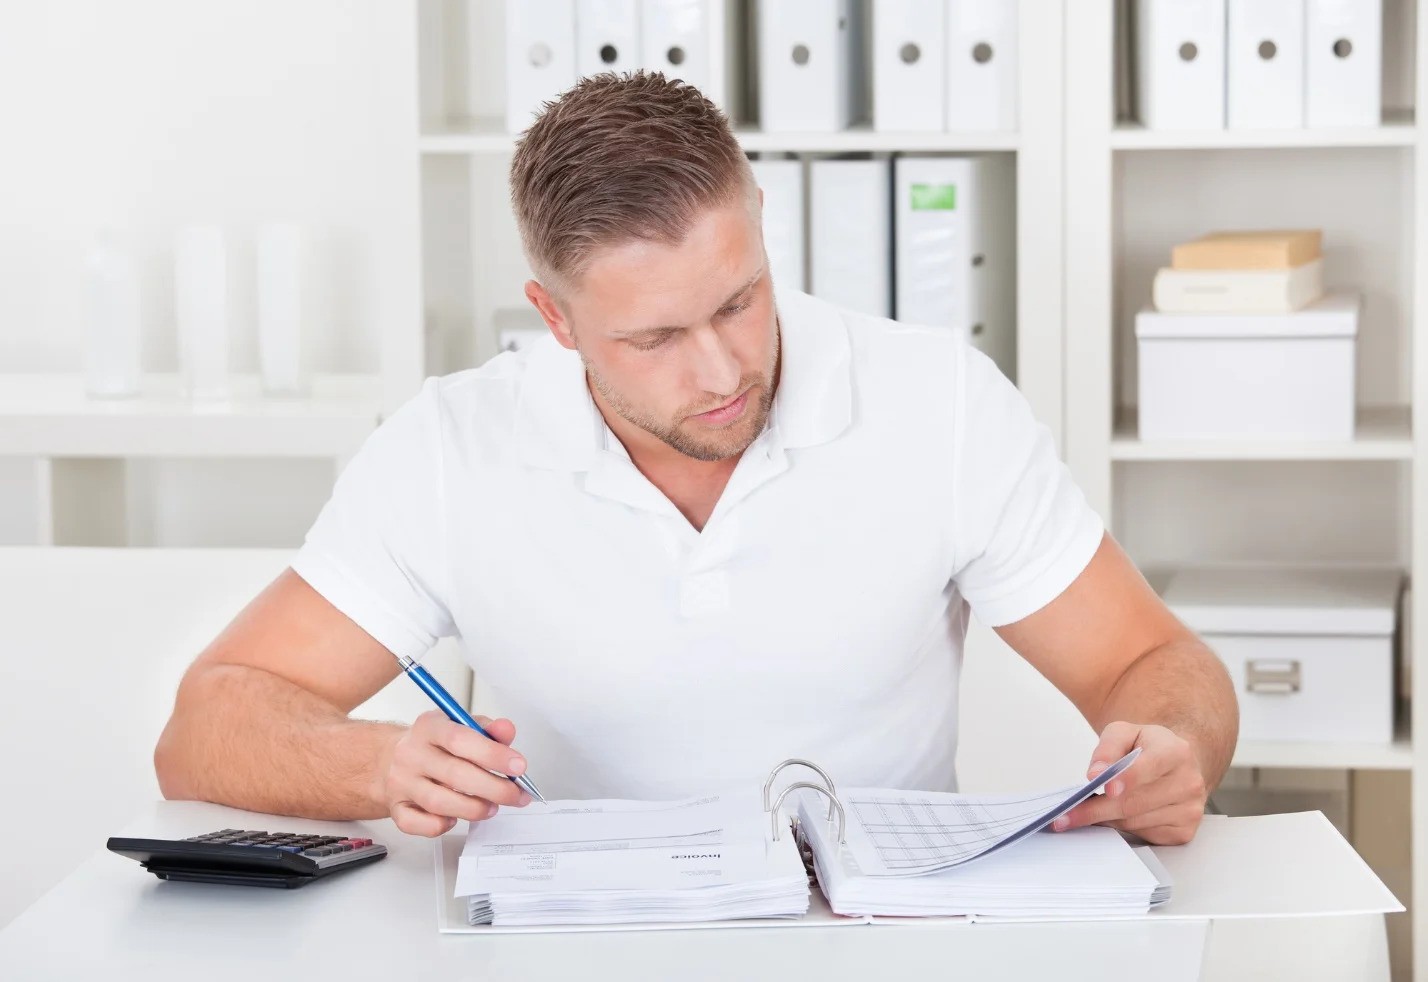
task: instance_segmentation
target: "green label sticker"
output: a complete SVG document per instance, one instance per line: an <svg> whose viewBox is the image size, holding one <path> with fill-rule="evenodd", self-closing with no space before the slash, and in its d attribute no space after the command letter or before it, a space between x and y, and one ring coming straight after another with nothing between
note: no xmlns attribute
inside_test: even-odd
<svg viewBox="0 0 1428 982"><path fill-rule="evenodd" d="M956 210L956 184L912 184L911 189L911 206L914 211L929 210Z"/></svg>

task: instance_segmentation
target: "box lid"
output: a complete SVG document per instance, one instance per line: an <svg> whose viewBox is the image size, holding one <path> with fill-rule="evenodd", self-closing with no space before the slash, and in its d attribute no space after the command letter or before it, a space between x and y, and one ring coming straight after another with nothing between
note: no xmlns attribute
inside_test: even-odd
<svg viewBox="0 0 1428 982"><path fill-rule="evenodd" d="M1396 606L1404 575L1397 569L1250 567L1202 567L1174 572L1161 595L1172 611L1197 633L1388 636L1394 632Z"/></svg>
<svg viewBox="0 0 1428 982"><path fill-rule="evenodd" d="M1330 337L1353 337L1357 331L1360 296L1355 290L1330 293L1300 310L1288 313L1250 314L1226 313L1166 313L1147 306L1136 314L1136 334L1138 338L1224 338L1228 339Z"/></svg>

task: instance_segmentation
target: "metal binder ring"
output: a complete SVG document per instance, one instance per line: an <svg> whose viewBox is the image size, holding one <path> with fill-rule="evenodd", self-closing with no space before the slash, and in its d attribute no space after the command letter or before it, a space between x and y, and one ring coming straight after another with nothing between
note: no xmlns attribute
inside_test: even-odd
<svg viewBox="0 0 1428 982"><path fill-rule="evenodd" d="M830 804L830 810L829 821L831 821L833 810L836 809L838 820L838 841L841 845L846 842L845 835L845 815L843 807L836 797L831 794L828 789L820 785L809 782L795 782L784 788L774 803L771 813L771 824L774 841L779 839L779 808L787 794L796 789L808 789L816 791L828 797Z"/></svg>
<svg viewBox="0 0 1428 982"><path fill-rule="evenodd" d="M784 761L776 766L770 773L763 788L763 807L767 812L770 808L770 791L774 781L781 770L789 766L801 765L814 771L823 778L830 801L830 805L827 817L831 821L834 813L832 802L836 801L836 789L830 776L818 765L806 759L792 758Z"/></svg>

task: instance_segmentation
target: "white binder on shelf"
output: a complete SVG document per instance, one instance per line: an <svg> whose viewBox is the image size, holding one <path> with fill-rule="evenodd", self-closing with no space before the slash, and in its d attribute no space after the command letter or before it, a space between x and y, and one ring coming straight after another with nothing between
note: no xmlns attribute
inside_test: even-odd
<svg viewBox="0 0 1428 982"><path fill-rule="evenodd" d="M576 0L575 14L577 74L581 77L607 72L621 73L637 69L641 63L638 0Z"/></svg>
<svg viewBox="0 0 1428 982"><path fill-rule="evenodd" d="M895 160L895 316L901 322L953 328L990 357L1009 378L1014 378L1016 353L1014 242L1014 171L1011 162L994 156L974 157L902 157Z"/></svg>
<svg viewBox="0 0 1428 982"><path fill-rule="evenodd" d="M1227 15L1227 126L1232 129L1269 128L1296 128L1304 125L1305 39L1305 0L1229 0Z"/></svg>
<svg viewBox="0 0 1428 982"><path fill-rule="evenodd" d="M777 287L802 291L806 289L805 261L805 221L803 164L801 160L776 160L750 161L754 176L764 195L762 224L765 248L773 281Z"/></svg>
<svg viewBox="0 0 1428 982"><path fill-rule="evenodd" d="M640 45L644 68L662 72L668 77L681 79L705 92L714 102L719 102L714 93L709 93L708 14L706 0L640 0Z"/></svg>
<svg viewBox="0 0 1428 982"><path fill-rule="evenodd" d="M886 132L911 132L942 131L945 122L946 70L946 0L877 0L873 5L872 34L872 84L873 98L872 125L875 130Z"/></svg>
<svg viewBox="0 0 1428 982"><path fill-rule="evenodd" d="M947 72L946 127L948 131L1011 131L1017 129L1018 21L1018 4L1004 0L945 0L947 7Z"/></svg>
<svg viewBox="0 0 1428 982"><path fill-rule="evenodd" d="M1306 124L1311 127L1356 126L1377 126L1381 124L1382 44L1382 0L1306 0Z"/></svg>
<svg viewBox="0 0 1428 982"><path fill-rule="evenodd" d="M892 267L891 162L887 158L868 160L813 160L810 165L810 292L834 304L874 316L891 317L891 285Z"/></svg>
<svg viewBox="0 0 1428 982"><path fill-rule="evenodd" d="M757 12L760 128L768 132L836 132L846 128L857 116L858 73L855 47L859 19L854 16L857 5L851 0L759 0Z"/></svg>
<svg viewBox="0 0 1428 982"><path fill-rule="evenodd" d="M1225 124L1225 76L1226 0L1135 0L1135 28L1136 100L1138 118L1147 128L1167 130L1222 129Z"/></svg>
<svg viewBox="0 0 1428 982"><path fill-rule="evenodd" d="M517 133L528 128L547 100L553 100L576 82L574 0L507 0L505 8L506 100L506 124L508 132Z"/></svg>

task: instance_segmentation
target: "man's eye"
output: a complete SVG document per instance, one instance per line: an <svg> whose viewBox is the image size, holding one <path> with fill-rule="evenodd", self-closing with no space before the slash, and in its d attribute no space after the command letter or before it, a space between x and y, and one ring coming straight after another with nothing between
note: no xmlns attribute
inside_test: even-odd
<svg viewBox="0 0 1428 982"><path fill-rule="evenodd" d="M636 349L642 351L655 349L665 344L669 339L671 335L667 334L662 334L643 341L631 341L631 345Z"/></svg>
<svg viewBox="0 0 1428 982"><path fill-rule="evenodd" d="M727 307L720 311L721 316L732 316L742 312L748 308L753 300L747 299L739 303Z"/></svg>

